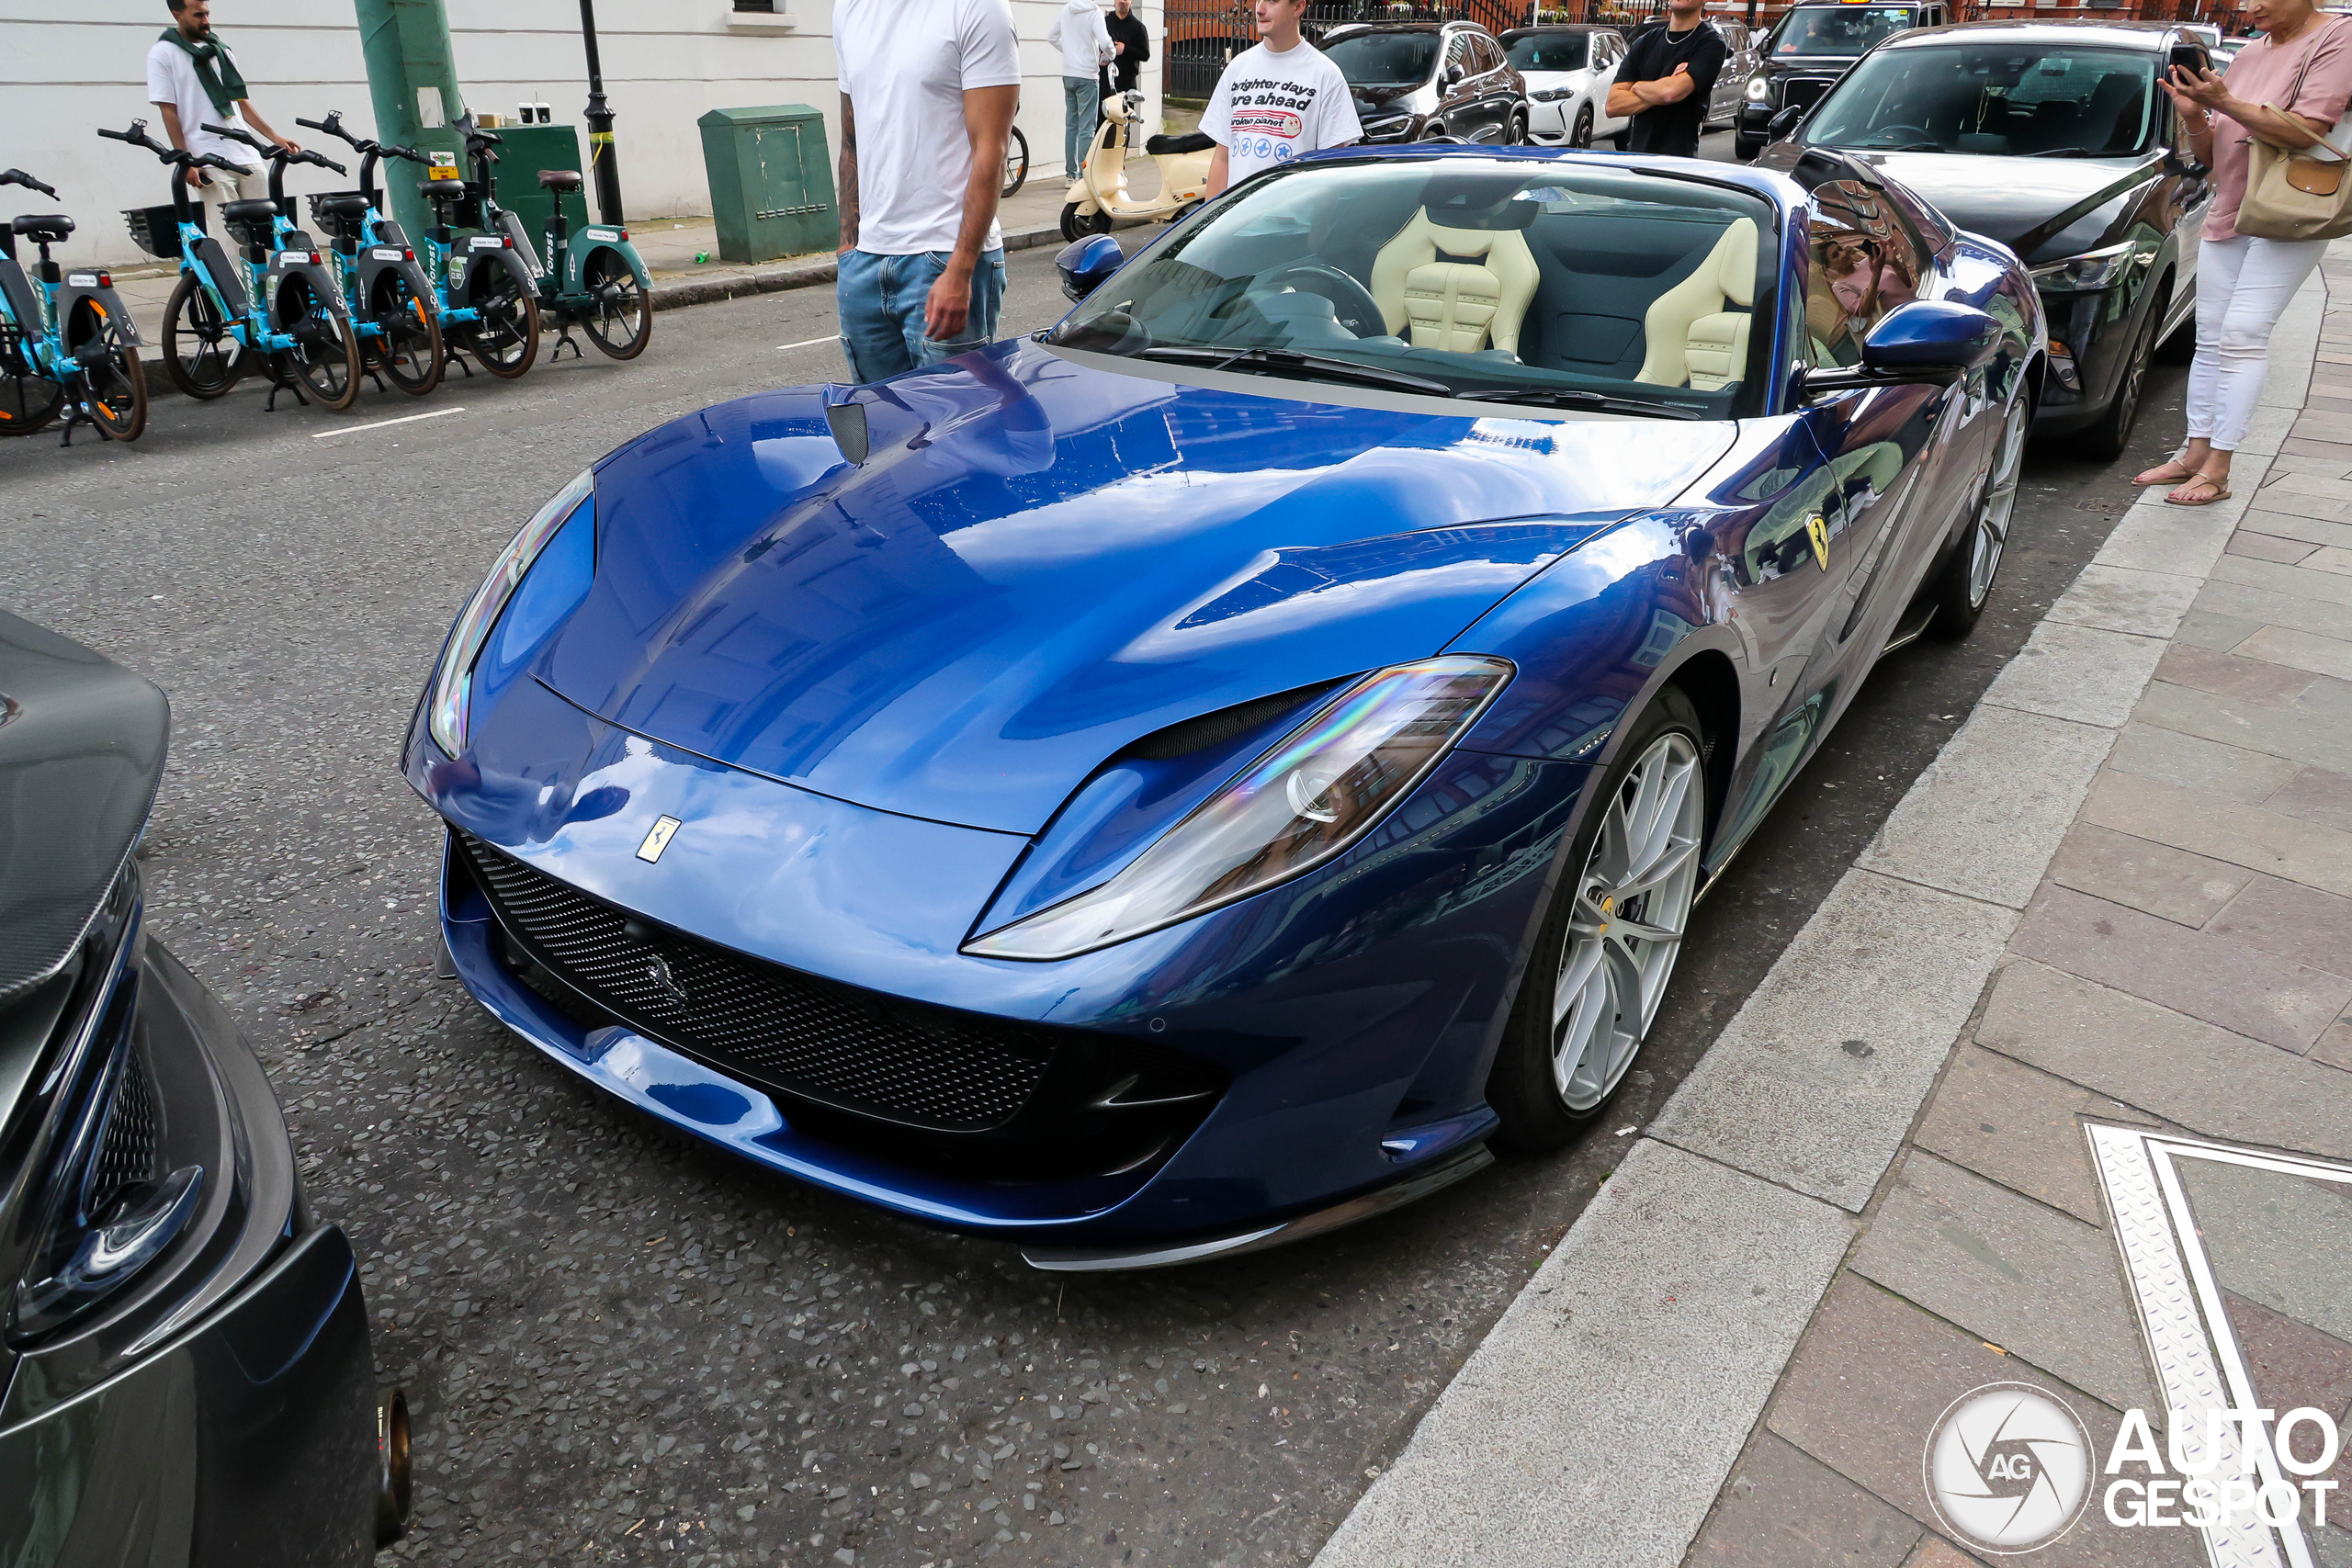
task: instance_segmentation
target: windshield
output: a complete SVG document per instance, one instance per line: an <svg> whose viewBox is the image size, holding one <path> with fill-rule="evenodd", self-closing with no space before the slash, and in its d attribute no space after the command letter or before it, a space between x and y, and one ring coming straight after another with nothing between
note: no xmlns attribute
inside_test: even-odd
<svg viewBox="0 0 2352 1568"><path fill-rule="evenodd" d="M2155 72L2163 57L2151 53L1953 41L1888 50L1860 63L1826 98L1802 132L1805 143L1859 150L1906 150L1987 155L2085 157L2132 155L2145 150L2157 129Z"/></svg>
<svg viewBox="0 0 2352 1568"><path fill-rule="evenodd" d="M1433 74L1440 39L1435 32L1374 32L1350 36L1330 41L1322 51L1351 86L1387 86L1421 84Z"/></svg>
<svg viewBox="0 0 2352 1568"><path fill-rule="evenodd" d="M1586 68L1589 56L1589 35L1582 33L1524 33L1504 39L1509 62L1521 72L1571 72Z"/></svg>
<svg viewBox="0 0 2352 1568"><path fill-rule="evenodd" d="M1916 15L1908 6L1798 6L1786 14L1773 38L1770 51L1772 56L1829 56L1858 57L1889 35L1915 25Z"/></svg>
<svg viewBox="0 0 2352 1568"><path fill-rule="evenodd" d="M1665 418L1729 418L1759 412L1767 382L1776 213L1760 197L1708 183L1605 165L1451 157L1304 164L1261 177L1208 209L1099 288L1046 340L1061 346L1287 380Z"/></svg>

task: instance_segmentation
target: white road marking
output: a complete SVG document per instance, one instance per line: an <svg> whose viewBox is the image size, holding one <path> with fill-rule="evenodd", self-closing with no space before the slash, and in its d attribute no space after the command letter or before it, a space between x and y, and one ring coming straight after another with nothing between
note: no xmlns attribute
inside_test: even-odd
<svg viewBox="0 0 2352 1568"><path fill-rule="evenodd" d="M835 334L785 344L777 345L777 350L782 351L814 345L821 344L839 343L839 336Z"/></svg>
<svg viewBox="0 0 2352 1568"><path fill-rule="evenodd" d="M368 431L458 413L465 411L463 405L459 405L412 415L398 417L360 425L345 427L314 433L311 438L317 439Z"/></svg>

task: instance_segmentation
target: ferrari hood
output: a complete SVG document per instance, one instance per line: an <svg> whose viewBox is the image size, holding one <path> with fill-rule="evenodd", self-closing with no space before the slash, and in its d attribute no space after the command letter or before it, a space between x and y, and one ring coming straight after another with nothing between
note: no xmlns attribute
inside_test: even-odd
<svg viewBox="0 0 2352 1568"><path fill-rule="evenodd" d="M1676 496L1728 446L1733 424L1472 417L1314 403L1125 373L1018 342L850 394L863 408L869 450L854 466L830 431L820 391L779 391L721 404L660 427L608 459L596 472L597 558L594 588L534 666L537 677L582 709L684 750L876 809L975 828L1033 834L1102 761L1143 735L1236 705L1438 651L1507 593L1611 521Z"/></svg>

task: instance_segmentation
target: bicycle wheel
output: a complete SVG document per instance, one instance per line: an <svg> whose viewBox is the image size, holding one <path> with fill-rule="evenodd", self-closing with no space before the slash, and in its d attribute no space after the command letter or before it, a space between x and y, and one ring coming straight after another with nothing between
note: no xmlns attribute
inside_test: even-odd
<svg viewBox="0 0 2352 1568"><path fill-rule="evenodd" d="M83 367L87 412L104 435L117 441L133 441L143 432L148 413L148 392L137 346L126 339L123 322L113 316L97 299L86 298L76 304L68 325L66 343Z"/></svg>
<svg viewBox="0 0 2352 1568"><path fill-rule="evenodd" d="M218 302L191 272L183 272L167 306L163 339L163 357L168 378L184 396L209 400L226 393L251 366L243 345L229 331L229 324Z"/></svg>
<svg viewBox="0 0 2352 1568"><path fill-rule="evenodd" d="M296 341L294 347L273 355L278 375L299 379L314 401L329 412L346 412L356 400L360 388L361 360L357 339L347 318L331 311L315 295L308 277L293 273L280 279L277 299L279 319Z"/></svg>
<svg viewBox="0 0 2352 1568"><path fill-rule="evenodd" d="M469 269L469 301L482 318L469 326L464 344L487 372L503 378L518 378L535 364L541 330L537 297L525 291L503 268L495 273L481 267Z"/></svg>
<svg viewBox="0 0 2352 1568"><path fill-rule="evenodd" d="M381 335L366 340L368 365L382 371L403 392L420 397L433 390L443 378L447 355L436 319L405 278L396 272L385 272L377 280L369 312Z"/></svg>
<svg viewBox="0 0 2352 1568"><path fill-rule="evenodd" d="M29 360L22 333L13 321L0 321L0 435L28 434L47 425L62 407L64 390L56 381L42 375Z"/></svg>
<svg viewBox="0 0 2352 1568"><path fill-rule="evenodd" d="M1025 137L1017 125L1012 128L1008 142L1005 173L1006 181L1001 197L1008 198L1016 194L1025 183L1029 165L1029 149Z"/></svg>
<svg viewBox="0 0 2352 1568"><path fill-rule="evenodd" d="M608 356L624 361L639 355L650 339L651 318L650 299L634 274L616 251L600 248L588 258L582 272L583 288L596 301L594 312L582 318L581 325L594 344Z"/></svg>

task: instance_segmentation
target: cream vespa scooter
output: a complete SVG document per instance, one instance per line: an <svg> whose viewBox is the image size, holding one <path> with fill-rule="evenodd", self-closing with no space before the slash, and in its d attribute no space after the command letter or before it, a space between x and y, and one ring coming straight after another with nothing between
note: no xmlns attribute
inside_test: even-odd
<svg viewBox="0 0 2352 1568"><path fill-rule="evenodd" d="M1142 92L1132 89L1104 100L1104 115L1080 175L1069 186L1060 222L1063 238L1072 241L1110 231L1114 219L1168 220L1198 203L1204 193L1214 142L1205 133L1148 136L1143 149L1157 166L1160 186L1155 196L1140 197L1131 190L1125 168L1143 101Z"/></svg>

